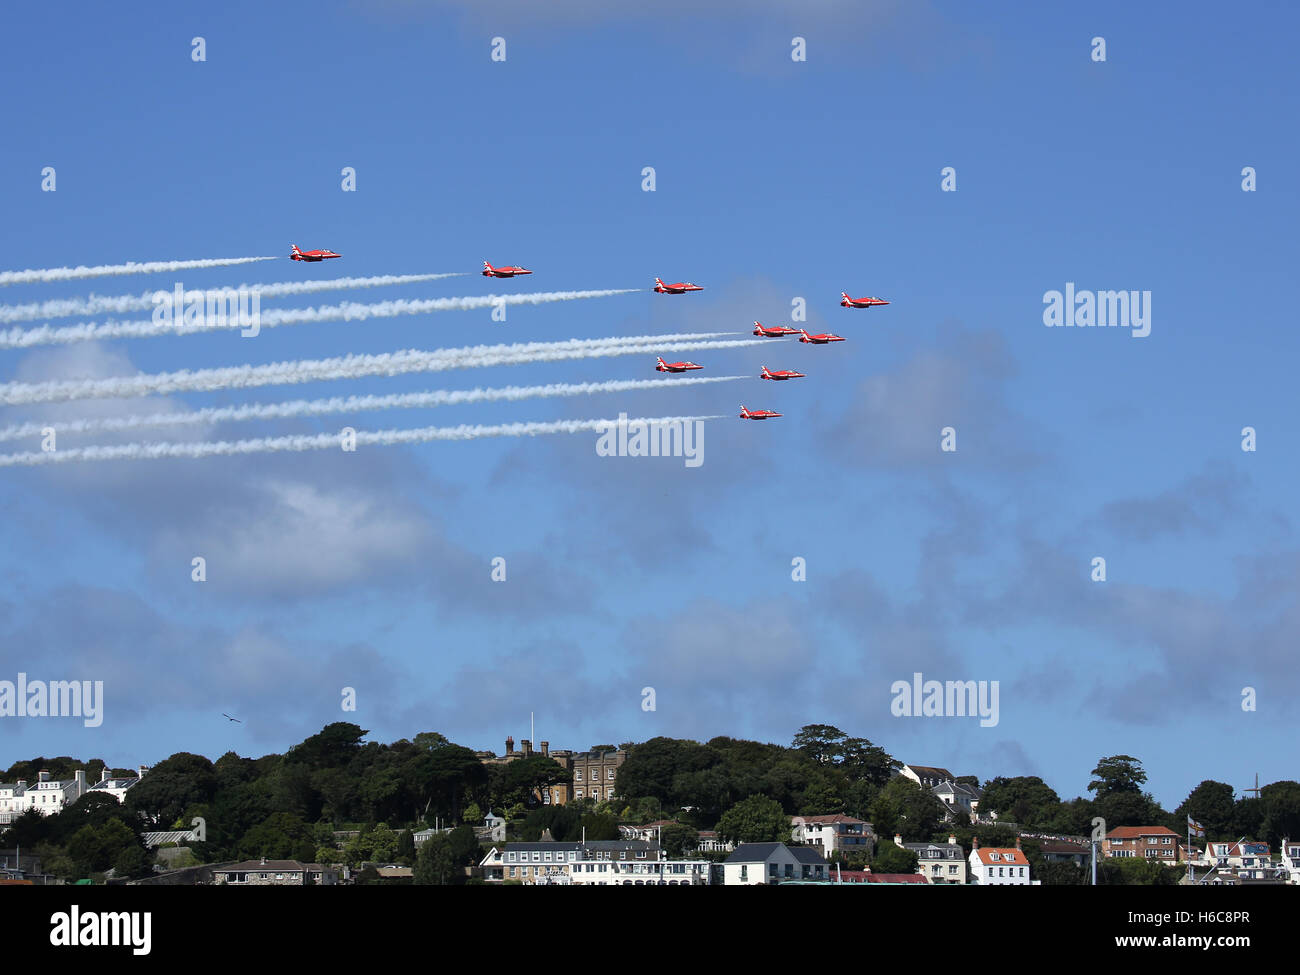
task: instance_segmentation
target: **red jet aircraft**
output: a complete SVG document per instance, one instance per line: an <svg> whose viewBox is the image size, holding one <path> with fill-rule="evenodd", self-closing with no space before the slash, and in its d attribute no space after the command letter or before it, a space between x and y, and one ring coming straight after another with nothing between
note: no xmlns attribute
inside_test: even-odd
<svg viewBox="0 0 1300 975"><path fill-rule="evenodd" d="M657 363L656 370L662 372L679 373L692 370L700 370L704 366L687 361L683 361L670 363L665 362L662 357L657 357Z"/></svg>
<svg viewBox="0 0 1300 975"><path fill-rule="evenodd" d="M837 342L846 340L842 337L828 333L821 333L814 335L809 335L805 330L799 329L801 337L799 341L802 343L825 344L831 342Z"/></svg>
<svg viewBox="0 0 1300 975"><path fill-rule="evenodd" d="M675 294L679 294L691 291L700 291L704 290L702 287L689 283L680 282L672 284L664 284L660 278L656 277L656 285L653 290L658 293Z"/></svg>
<svg viewBox="0 0 1300 975"><path fill-rule="evenodd" d="M859 308L868 308L874 306L888 305L890 302L884 299L877 297L867 297L855 299L850 297L846 292L842 292L842 300L840 304L844 307Z"/></svg>
<svg viewBox="0 0 1300 975"><path fill-rule="evenodd" d="M484 260L484 271L480 272L484 276L503 278L512 277L518 275L526 275L534 272L522 267L510 266L495 268Z"/></svg>
<svg viewBox="0 0 1300 975"><path fill-rule="evenodd" d="M296 261L317 262L327 259L341 257L341 255L330 250L326 249L319 249L302 252L296 244L291 244L291 259Z"/></svg>
<svg viewBox="0 0 1300 975"><path fill-rule="evenodd" d="M737 415L741 418L755 420L759 420L778 417L782 417L782 414L767 410L749 410L741 404L741 413Z"/></svg>
<svg viewBox="0 0 1300 975"><path fill-rule="evenodd" d="M799 330L792 327L784 326L778 326L770 327L762 326L760 322L755 321L753 334L769 337L781 337L787 335L797 334Z"/></svg>
<svg viewBox="0 0 1300 975"><path fill-rule="evenodd" d="M805 374L800 373L792 370L782 370L772 371L763 365L761 374L759 378L773 380L787 380L795 378L805 378Z"/></svg>

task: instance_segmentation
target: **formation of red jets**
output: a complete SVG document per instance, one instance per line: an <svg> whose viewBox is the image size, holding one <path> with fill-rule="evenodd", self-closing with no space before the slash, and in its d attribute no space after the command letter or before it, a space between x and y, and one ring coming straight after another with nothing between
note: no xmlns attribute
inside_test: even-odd
<svg viewBox="0 0 1300 975"><path fill-rule="evenodd" d="M753 334L757 336L776 338L799 335L799 343L822 345L846 341L844 337L829 333L810 334L805 329L786 326L765 326L755 320ZM295 261L316 262L343 256L328 249L303 251L293 243L290 256ZM886 299L872 296L853 298L842 290L840 306L848 308L868 308L891 304ZM533 274L531 270L517 266L495 267L485 260L482 275L486 277L505 278ZM661 357L657 357L656 371L677 374L703 369L702 365L689 361L667 362ZM667 284L656 276L654 292L664 294L679 294L705 290L700 286L686 282ZM763 365L759 378L776 381L806 378L805 374L792 370L770 370ZM751 410L742 405L738 416L743 419L760 420L781 417L781 413L763 409Z"/></svg>

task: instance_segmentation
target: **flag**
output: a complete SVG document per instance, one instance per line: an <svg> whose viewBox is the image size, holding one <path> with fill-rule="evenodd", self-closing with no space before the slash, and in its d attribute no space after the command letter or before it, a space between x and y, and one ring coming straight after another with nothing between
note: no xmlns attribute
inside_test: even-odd
<svg viewBox="0 0 1300 975"><path fill-rule="evenodd" d="M1189 831L1192 836L1201 837L1205 837L1205 828L1189 816L1187 818L1187 824Z"/></svg>

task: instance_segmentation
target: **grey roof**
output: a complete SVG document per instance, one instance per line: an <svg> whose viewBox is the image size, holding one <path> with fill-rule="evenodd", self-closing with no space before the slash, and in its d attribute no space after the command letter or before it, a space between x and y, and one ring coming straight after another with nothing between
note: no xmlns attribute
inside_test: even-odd
<svg viewBox="0 0 1300 975"><path fill-rule="evenodd" d="M195 840L191 830L179 830L177 831L145 832L141 834L141 839L146 848L152 848L167 842L174 842L179 844Z"/></svg>
<svg viewBox="0 0 1300 975"><path fill-rule="evenodd" d="M743 843L737 846L724 863L759 862L768 860L778 848L783 847L784 843L774 842L765 843Z"/></svg>
<svg viewBox="0 0 1300 975"><path fill-rule="evenodd" d="M932 843L904 843L902 847L917 853L927 859L964 859L963 849L959 845Z"/></svg>
<svg viewBox="0 0 1300 975"><path fill-rule="evenodd" d="M950 780L946 780L932 787L932 790L937 793L941 791L946 792L951 792L956 795L964 795L971 799L976 800L980 799L982 795L982 791L966 783L960 783Z"/></svg>
<svg viewBox="0 0 1300 975"><path fill-rule="evenodd" d="M743 863L764 862L768 860L780 849L786 849L797 862L812 865L824 865L828 862L823 858L816 847L800 846L792 846L779 842L768 842L764 843L741 843L728 857L725 863Z"/></svg>
<svg viewBox="0 0 1300 975"><path fill-rule="evenodd" d="M123 778L119 778L103 780L92 785L88 791L92 791L98 789L106 790L111 788L126 789L141 781L136 777Z"/></svg>
<svg viewBox="0 0 1300 975"><path fill-rule="evenodd" d="M802 846L792 846L787 848L797 861L804 864L821 865L825 865L827 862L818 851L818 848Z"/></svg>

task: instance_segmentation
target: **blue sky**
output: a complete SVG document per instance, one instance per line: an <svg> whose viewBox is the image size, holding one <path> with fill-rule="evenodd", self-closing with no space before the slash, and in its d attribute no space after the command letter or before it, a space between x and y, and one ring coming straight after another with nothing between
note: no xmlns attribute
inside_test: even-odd
<svg viewBox="0 0 1300 975"><path fill-rule="evenodd" d="M1238 785L1293 777L1300 546L1288 498L1296 477L1292 382L1297 343L1288 321L1295 250L1294 11L1281 5L1180 5L1177 15L1107 2L1069 11L1036 5L667 2L652 16L583 0L547 4L361 1L290 6L236 3L185 10L159 3L14 9L5 13L0 268L279 254L290 244L337 249L344 259L4 287L0 302L386 273L472 272L424 285L266 300L263 308L538 290L648 288L654 276L706 285L699 295L649 293L510 309L505 324L475 311L209 335L5 351L0 381L111 375L470 344L695 331L747 331L751 322L788 323L794 297L806 298L810 327L849 341L689 353L717 376L793 367L809 377L773 388L756 380L671 390L235 424L171 439L634 415L728 414L706 426L705 461L597 457L589 434L330 452L5 469L0 486L0 675L105 680L105 723L14 718L0 722L0 766L41 753L150 765L174 752L278 752L334 720L353 720L385 741L432 729L479 749L526 737L530 710L551 747L722 734L786 742L803 723L830 722L909 761L981 776L1039 774L1066 797L1083 793L1097 758L1123 751L1144 760L1155 796L1170 808L1206 777ZM654 377L652 357L630 356L116 402L5 408L2 422L323 396ZM918 670L928 678L1000 681L1000 722L891 717L889 686ZM1152 292L1152 331L1044 328L1043 294L1066 285ZM535 268L532 278L490 283L472 274L484 259ZM839 290L890 298L885 309L840 309ZM730 419L740 402L786 414L763 424ZM957 452L939 452L940 428L957 428ZM192 556L208 559L208 582L190 581ZM340 711L341 687L357 688L358 711ZM1107 582L1089 580L1092 557L1107 558ZM1258 430L1258 451L1239 449L1244 425ZM790 60L793 36L807 38L807 62ZM357 192L340 191L342 167L356 168ZM940 191L942 167L956 168L957 192ZM507 582L489 580L493 557L507 559ZM1256 168L1258 191L1242 192L1242 167ZM56 167L57 191L40 191L44 166ZM1244 686L1257 688L1258 711L1242 712ZM790 580L793 557L807 560L807 582ZM642 687L657 689L657 711L641 710ZM1092 37L1106 38L1106 62L1091 60ZM206 62L190 60L194 36L206 39ZM644 166L656 168L656 192L641 191Z"/></svg>

